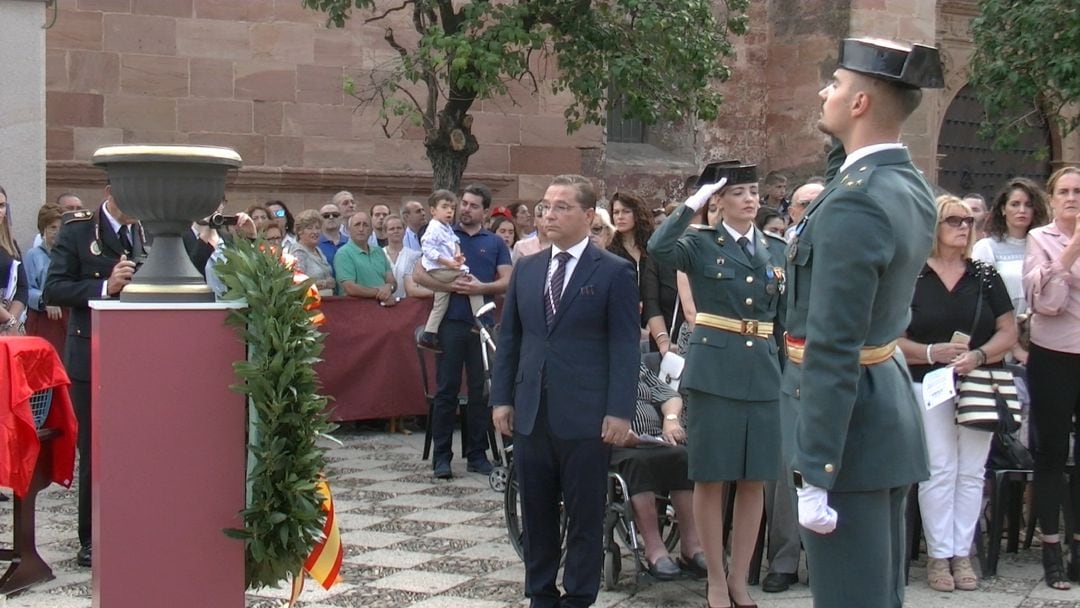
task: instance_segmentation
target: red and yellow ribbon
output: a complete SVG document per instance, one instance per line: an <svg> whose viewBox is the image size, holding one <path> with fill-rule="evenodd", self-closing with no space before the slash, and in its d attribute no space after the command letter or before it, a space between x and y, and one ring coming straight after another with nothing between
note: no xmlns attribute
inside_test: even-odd
<svg viewBox="0 0 1080 608"><path fill-rule="evenodd" d="M293 579L292 592L288 605L292 608L302 591L305 572L325 589L329 590L340 578L340 573L344 552L336 519L332 496L329 486L323 476L317 484L317 490L323 497L321 508L326 514L323 530L323 539L315 545L303 566L303 571Z"/></svg>

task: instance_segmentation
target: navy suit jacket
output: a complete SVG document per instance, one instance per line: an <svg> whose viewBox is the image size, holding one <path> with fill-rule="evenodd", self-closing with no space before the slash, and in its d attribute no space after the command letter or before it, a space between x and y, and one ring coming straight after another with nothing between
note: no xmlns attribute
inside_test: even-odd
<svg viewBox="0 0 1080 608"><path fill-rule="evenodd" d="M625 260L595 247L591 243L586 246L567 284L551 328L546 325L543 290L546 284L551 248L519 260L515 266L506 296L493 375L491 405L514 405L514 431L528 436L533 433L542 391L546 391L547 413L551 433L562 439L599 438L605 415L631 420L635 409L640 355L640 319L638 290L633 266Z"/></svg>

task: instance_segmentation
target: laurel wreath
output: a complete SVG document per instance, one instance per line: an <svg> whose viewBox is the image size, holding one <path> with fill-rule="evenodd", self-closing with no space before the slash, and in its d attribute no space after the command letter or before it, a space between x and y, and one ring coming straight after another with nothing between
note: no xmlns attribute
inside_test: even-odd
<svg viewBox="0 0 1080 608"><path fill-rule="evenodd" d="M246 508L242 510L243 528L225 530L226 535L245 541L246 588L273 587L300 574L303 563L320 537L325 514L320 508L321 496L316 490L317 479L325 467L324 450L317 445L317 438L333 429L326 413L327 398L319 394L320 383L314 369L323 348L323 335L316 327L304 306L312 306L310 291L313 280L295 283L293 272L264 241L238 240L227 248L224 261L214 268L228 289L225 299L246 299L247 307L231 310L228 319L248 345L248 359L233 363L238 382L230 388L249 397L249 495Z"/></svg>

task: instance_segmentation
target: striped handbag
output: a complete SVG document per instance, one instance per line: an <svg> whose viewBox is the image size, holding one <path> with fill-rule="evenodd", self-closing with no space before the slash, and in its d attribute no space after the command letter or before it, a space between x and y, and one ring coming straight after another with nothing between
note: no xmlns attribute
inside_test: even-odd
<svg viewBox="0 0 1080 608"><path fill-rule="evenodd" d="M955 417L957 424L984 431L993 432L998 430L1000 421L1002 430L1009 432L1019 427L1021 422L1021 406L1012 371L1006 369L974 369L961 379L957 388L957 403Z"/></svg>

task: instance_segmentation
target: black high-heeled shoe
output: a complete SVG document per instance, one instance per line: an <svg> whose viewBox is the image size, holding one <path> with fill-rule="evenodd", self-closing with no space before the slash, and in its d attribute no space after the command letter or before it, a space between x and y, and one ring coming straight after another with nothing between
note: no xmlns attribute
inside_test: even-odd
<svg viewBox="0 0 1080 608"><path fill-rule="evenodd" d="M1044 573L1045 581L1048 587L1058 590L1065 590L1070 588L1065 572L1062 561L1063 558L1060 543L1049 543L1043 540L1042 545L1042 562ZM1065 587L1060 587L1063 583Z"/></svg>

